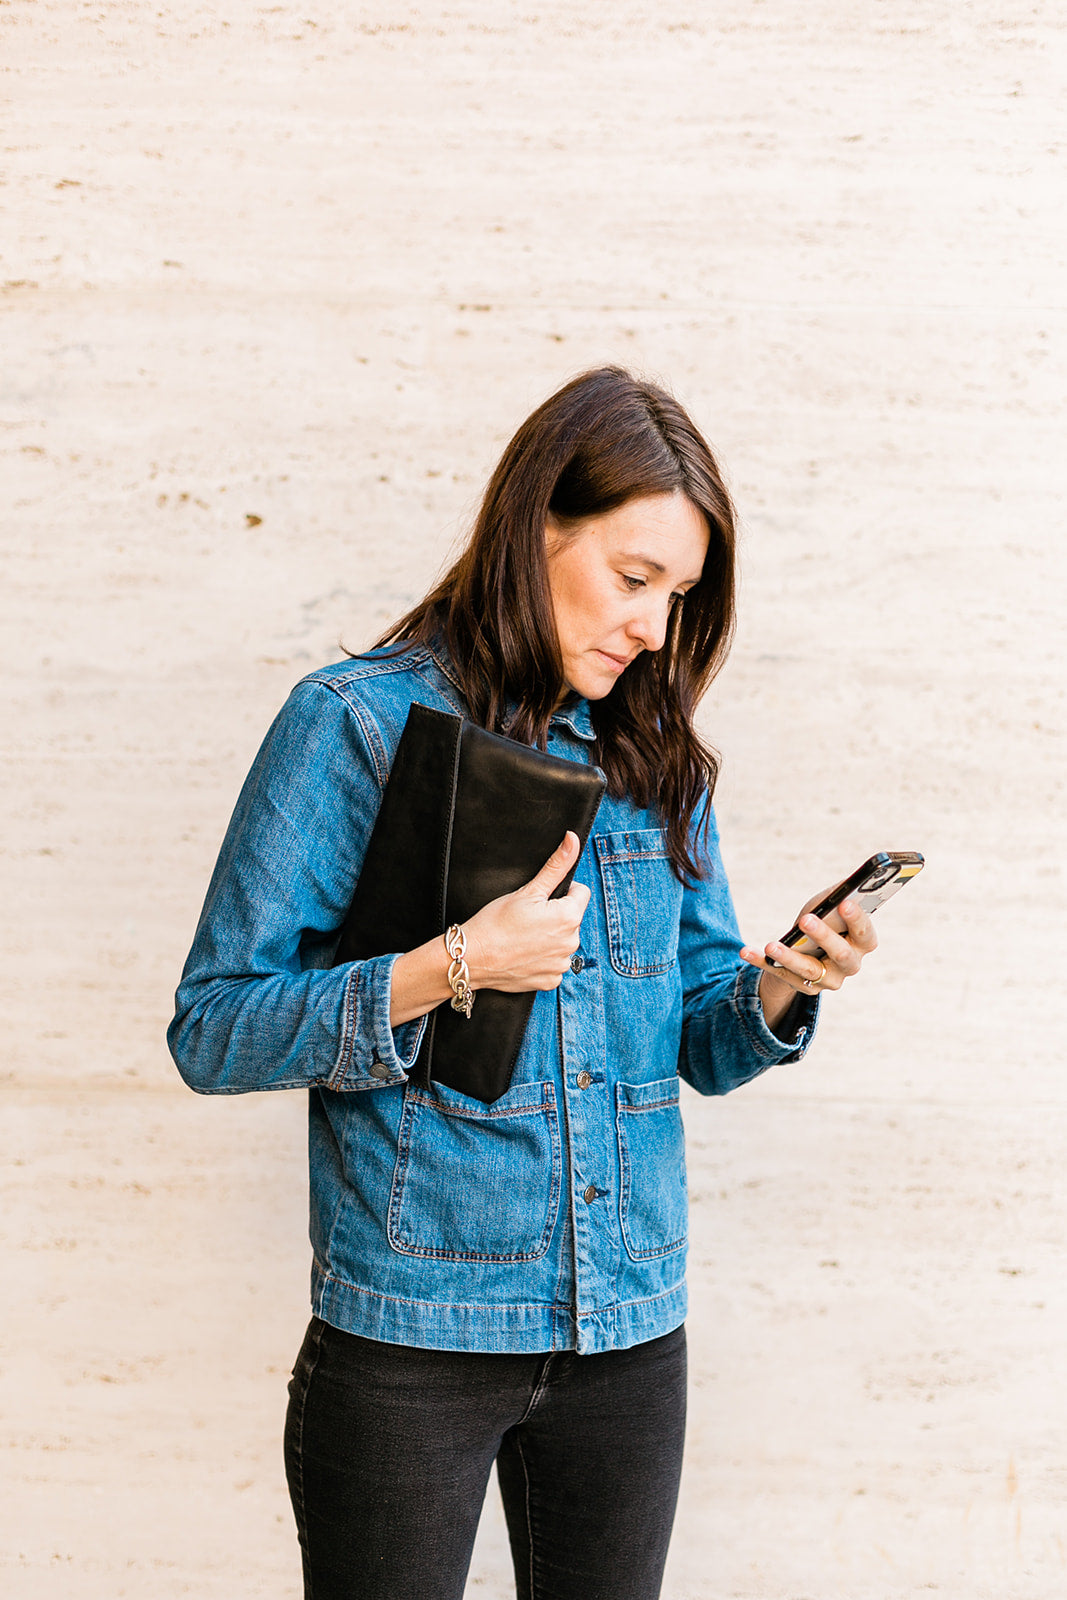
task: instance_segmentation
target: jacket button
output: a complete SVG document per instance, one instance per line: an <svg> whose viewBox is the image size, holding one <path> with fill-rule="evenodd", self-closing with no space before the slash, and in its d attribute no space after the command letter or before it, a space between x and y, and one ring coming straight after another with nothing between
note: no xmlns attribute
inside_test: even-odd
<svg viewBox="0 0 1067 1600"><path fill-rule="evenodd" d="M593 1080L591 1074L587 1071L583 1070L577 1074L575 1081L578 1087L583 1090L589 1087Z"/></svg>
<svg viewBox="0 0 1067 1600"><path fill-rule="evenodd" d="M371 1076L377 1079L382 1080L390 1078L392 1075L390 1068L383 1062L376 1060L370 1064L369 1072Z"/></svg>
<svg viewBox="0 0 1067 1600"><path fill-rule="evenodd" d="M571 959L570 966L572 973L577 974L583 970L584 962L582 955L576 953Z"/></svg>
<svg viewBox="0 0 1067 1600"><path fill-rule="evenodd" d="M588 1203L592 1203L597 1196L597 1190L594 1185L590 1184L584 1191L583 1199Z"/></svg>

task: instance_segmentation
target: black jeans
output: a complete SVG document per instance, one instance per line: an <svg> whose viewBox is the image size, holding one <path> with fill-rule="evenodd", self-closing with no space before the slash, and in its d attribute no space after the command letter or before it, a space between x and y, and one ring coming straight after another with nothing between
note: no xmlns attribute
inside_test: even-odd
<svg viewBox="0 0 1067 1600"><path fill-rule="evenodd" d="M356 1337L313 1318L294 1368L285 1436L286 1469L303 1554L306 1600L461 1600L489 1474L496 1459L515 1567L518 1600L654 1600L658 1597L677 1496L685 1422L686 1356L684 1328L631 1349L579 1356L572 1352L532 1355L457 1353L386 1344Z"/></svg>

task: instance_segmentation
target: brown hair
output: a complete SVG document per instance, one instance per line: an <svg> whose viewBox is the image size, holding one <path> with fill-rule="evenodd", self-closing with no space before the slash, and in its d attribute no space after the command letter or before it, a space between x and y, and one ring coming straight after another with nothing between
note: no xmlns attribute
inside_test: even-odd
<svg viewBox="0 0 1067 1600"><path fill-rule="evenodd" d="M681 406L665 391L612 366L577 376L532 413L509 442L486 490L471 537L455 564L429 594L385 633L376 646L443 639L475 722L501 731L511 701L520 707L505 729L511 737L545 748L550 717L566 687L547 574L546 527L550 515L561 530L639 497L681 491L704 514L711 534L700 580L673 608L663 648L637 656L605 699L591 702L596 760L606 775L609 794L658 811L666 828L668 854L680 878L700 875L688 837L704 789L713 790L718 771L718 756L698 737L692 722L700 697L726 658L734 626L734 513L714 456Z"/></svg>

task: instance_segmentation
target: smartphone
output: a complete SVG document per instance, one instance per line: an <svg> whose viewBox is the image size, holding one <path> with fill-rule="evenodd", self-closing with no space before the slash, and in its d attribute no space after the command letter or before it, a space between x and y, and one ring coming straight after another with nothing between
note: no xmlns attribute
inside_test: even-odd
<svg viewBox="0 0 1067 1600"><path fill-rule="evenodd" d="M838 932L846 932L846 925L835 909L846 898L854 899L866 912L871 913L895 894L921 871L924 865L924 858L919 852L879 852L869 858L858 868L802 914L813 914L824 920ZM825 951L795 924L778 942L816 959L823 958ZM764 957L771 967L781 965L769 957Z"/></svg>

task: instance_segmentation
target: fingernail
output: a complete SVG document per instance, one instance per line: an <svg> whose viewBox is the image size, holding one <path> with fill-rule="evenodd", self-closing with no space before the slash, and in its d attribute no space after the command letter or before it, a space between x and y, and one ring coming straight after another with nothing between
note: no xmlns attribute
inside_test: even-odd
<svg viewBox="0 0 1067 1600"><path fill-rule="evenodd" d="M841 902L839 909L843 912L850 913L856 909L856 904L852 899L848 898Z"/></svg>

